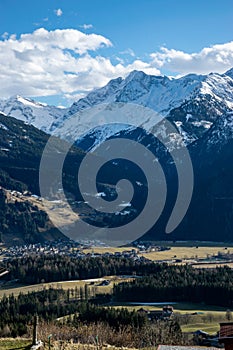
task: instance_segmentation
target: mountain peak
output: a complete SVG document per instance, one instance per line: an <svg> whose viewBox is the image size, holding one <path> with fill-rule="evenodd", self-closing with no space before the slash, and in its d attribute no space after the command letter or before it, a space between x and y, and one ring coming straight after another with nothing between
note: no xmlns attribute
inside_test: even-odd
<svg viewBox="0 0 233 350"><path fill-rule="evenodd" d="M233 67L226 72L225 71L225 75L226 75L233 79Z"/></svg>
<svg viewBox="0 0 233 350"><path fill-rule="evenodd" d="M64 109L52 106L47 105L19 95L14 95L8 99L0 100L0 111L4 113L5 115L16 118L34 126L50 134L50 129L52 125L55 120L61 118L65 113Z"/></svg>
<svg viewBox="0 0 233 350"><path fill-rule="evenodd" d="M199 135L207 130L216 118L226 112L233 109L233 87L230 77L233 77L233 68L223 74L212 73L207 75L189 74L179 78L171 79L165 76L148 75L144 72L139 70L134 70L124 79L120 77L111 80L103 87L92 91L85 97L80 99L76 102L67 110L45 105L28 98L16 95L7 100L0 100L0 111L4 112L6 115L15 117L35 126L40 129L48 133L59 135L59 130L66 120L70 118L78 112L104 103L133 103L150 108L165 117L169 117L173 110L180 110L180 115L176 117L175 122L177 122L185 137L187 133L186 129L190 131L192 141L196 138L196 134ZM87 126L91 129L97 126L95 120ZM85 119L80 122L84 128L87 122ZM138 120L139 126L142 121Z"/></svg>
<svg viewBox="0 0 233 350"><path fill-rule="evenodd" d="M148 75L142 71L134 70L133 71L129 73L129 74L126 78L125 80L127 81L134 80L139 80L143 79L143 78Z"/></svg>
<svg viewBox="0 0 233 350"><path fill-rule="evenodd" d="M10 101L13 103L17 102L24 105L25 106L33 106L31 107L40 106L46 106L46 104L41 103L29 98L21 96L17 94L12 96L7 100Z"/></svg>

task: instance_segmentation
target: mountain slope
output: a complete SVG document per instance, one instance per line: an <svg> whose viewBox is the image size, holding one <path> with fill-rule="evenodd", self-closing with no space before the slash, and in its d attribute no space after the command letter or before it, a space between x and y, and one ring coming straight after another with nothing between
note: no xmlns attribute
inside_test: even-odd
<svg viewBox="0 0 233 350"><path fill-rule="evenodd" d="M173 235L189 239L189 237L200 240L214 241L212 240L231 242L233 241L233 189L232 185L233 171L233 113L229 112L221 116L205 135L202 139L190 146L190 153L192 158L195 175L195 183L194 192L191 204L186 217L182 224Z"/></svg>
<svg viewBox="0 0 233 350"><path fill-rule="evenodd" d="M65 160L62 171L62 183L59 182L59 188L63 188L68 200L69 204L73 209L75 213L65 209L65 204L62 200L57 192L51 195L52 189L48 187L43 199L40 198L39 176L41 157L49 137L50 136L35 127L24 122L0 113L0 237L5 243L9 243L21 244L25 242L36 242L51 239L64 238L63 234L53 225L62 226L73 223L77 220L77 214L85 215L86 220L98 222L100 226L105 225L110 221L108 215L96 215L94 211L90 209L81 196L79 192L77 175L79 166L86 153L75 147L71 147L68 153ZM67 143L54 137L54 142L51 146L52 157L51 162L56 154L62 155L67 149ZM110 196L115 195L110 186L104 184L104 176L108 180L107 184L109 184L108 169L101 179L101 183L97 184L100 192L104 191L109 193ZM48 178L52 180L52 186L56 185L56 169L51 168L49 173L45 173L48 181L43 185L50 185ZM53 224L45 211L43 205L53 213L52 218ZM123 171L118 168L116 172L122 178ZM111 176L110 183L114 182L114 178ZM51 202L47 201L47 192ZM114 219L119 221L120 216Z"/></svg>
<svg viewBox="0 0 233 350"><path fill-rule="evenodd" d="M53 225L43 208L39 199L39 169L41 156L49 136L36 128L12 117L0 114L0 237L6 244L21 244L25 242L38 242L60 238L64 238L63 234ZM66 169L63 171L68 175L65 180L64 185L68 191L72 191L74 184L73 175L69 170L79 165L83 156L82 152L76 149L73 149L66 163ZM62 143L60 149L62 152Z"/></svg>
<svg viewBox="0 0 233 350"><path fill-rule="evenodd" d="M158 157L166 175L168 191L168 196L165 208L160 218L154 227L147 233L145 237L152 240L192 240L233 241L233 194L232 189L233 163L233 69L221 75L213 73L205 76L192 74L178 79L162 77L149 76L142 72L133 72L125 79L120 78L112 80L104 87L92 92L72 105L62 116L57 117L49 122L48 127L53 134L66 140L70 140L83 134L78 144L85 150L92 150L101 142L113 137L125 137L138 141L151 150ZM156 138L133 127L125 126L125 114L115 114L118 119L116 124L112 124L113 120L107 120L108 108L113 108L114 102L127 103L133 103L150 108L166 117L181 134L190 154L193 165L195 178L193 198L187 213L182 222L171 235L166 235L165 230L176 196L178 188L178 182L176 170L169 154ZM38 193L38 166L44 145L48 139L48 135L20 121L1 115L0 120L0 185L9 184L14 189L27 185L34 193ZM108 197L107 188L102 184L110 184L109 188L114 187L118 180L127 176L137 191L131 209L127 208L130 220L132 212L141 212L148 190L145 177L139 170L126 162L117 159L106 166L98 175L98 190ZM66 177L68 192L75 192L75 199L85 203L74 187L77 182L77 170L83 154L77 154L77 159L70 154L66 163L67 170L72 174ZM91 216L101 226L109 226L123 222L124 216L116 215L104 216L92 211ZM145 121L135 116L134 124L139 125L154 133L158 122L152 117ZM104 108L107 123L103 127L99 125L99 116L90 112L94 107L98 108L104 103L108 104ZM176 139L170 135L171 147L175 145ZM110 194L109 200L114 197L114 191L108 189ZM163 122L158 126L163 132ZM88 216L85 208L83 216Z"/></svg>
<svg viewBox="0 0 233 350"><path fill-rule="evenodd" d="M11 116L23 121L36 127L48 133L53 132L51 127L54 122L58 119L62 118L65 112L65 109L54 107L56 106L51 106L36 102L30 99L22 97L18 95L5 100L0 100L0 111L9 116Z"/></svg>
<svg viewBox="0 0 233 350"><path fill-rule="evenodd" d="M152 77L140 72L133 72L125 80L119 79L110 82L106 87L93 92L85 98L73 104L67 115L68 120L67 126L76 125L74 113L79 113L79 117L89 115L79 112L100 103L131 102L143 105L161 113L171 121L182 135L185 143L189 149L193 164L195 179L193 196L190 207L182 222L171 235L165 235L165 229L174 201L174 195L177 190L175 169L170 168L168 155L161 150L156 141L131 129L127 129L122 118L122 124L97 127L97 119L79 119L80 128L84 128L83 124L88 123L88 128L92 130L82 138L79 144L85 149L93 149L101 142L112 137L127 137L138 140L148 147L162 160L164 169L167 176L167 183L170 190L164 212L156 224L143 238L153 240L176 240L233 241L233 195L232 188L233 168L232 164L233 158L233 74L231 70L222 75L213 73L206 76L191 75L178 79L171 79L164 77ZM72 127L67 127L67 134L60 134L63 138L72 134ZM137 120L139 126L142 120ZM59 127L55 132L59 134Z"/></svg>
<svg viewBox="0 0 233 350"><path fill-rule="evenodd" d="M119 132L126 129L124 115L121 116L116 124L109 126L99 128L99 124L98 119L94 116L87 120L84 112L77 124L77 118L75 114L101 104L110 104L115 102L126 103L133 103L150 108L164 117L168 117L175 125L182 135L186 146L201 137L211 126L220 115L233 109L233 74L232 69L224 74L213 73L206 75L200 75L192 74L176 79L163 76L151 76L139 71L132 71L125 79L119 78L111 80L107 85L102 88L90 92L86 97L81 99L76 102L68 109L63 109L52 106L48 106L19 96L15 96L7 100L0 100L0 111L8 115L24 121L48 133L67 139L73 138L77 132L81 135L84 130L85 142L81 144L88 144L89 149ZM145 129L150 132L157 122L152 120L150 127ZM144 127L143 121L135 119L135 123L139 126Z"/></svg>
<svg viewBox="0 0 233 350"><path fill-rule="evenodd" d="M87 118L85 113L80 114L78 122L76 114L100 104L123 103L132 103L147 107L172 121L181 134L186 145L190 144L201 137L211 126L220 115L233 109L233 74L232 69L224 74L213 73L206 75L200 75L192 74L176 79L163 76L151 76L139 71L133 71L124 79L120 78L114 79L102 88L90 92L86 97L79 100L66 110L52 106L48 106L19 96L15 96L7 100L0 100L0 111L8 115L24 121L46 132L68 140L84 133L80 145L88 151L103 141L126 129L124 114L119 116L117 123L99 127L99 119L94 116ZM150 120L150 126L144 125L143 121L135 117L134 123L150 132L154 129L157 121Z"/></svg>
<svg viewBox="0 0 233 350"><path fill-rule="evenodd" d="M87 150L90 150L101 142L126 129L124 114L118 116L117 124L108 125L99 127L99 123L98 116L94 115L89 118L85 110L104 103L111 106L112 103L132 103L151 108L160 115L167 118L172 121L181 134L186 145L190 144L199 138L207 131L220 115L233 109L233 82L231 70L223 75L212 73L206 76L191 74L178 79L158 76L151 76L139 71L134 71L125 79L119 78L110 81L105 87L95 90L83 98L73 104L64 115L62 119L58 119L52 126L53 134L66 139L75 138L76 134L84 136L79 144ZM150 125L148 128L146 117L144 121L135 116L134 123L150 132L154 130L157 121L150 120ZM65 127L62 125L65 120Z"/></svg>

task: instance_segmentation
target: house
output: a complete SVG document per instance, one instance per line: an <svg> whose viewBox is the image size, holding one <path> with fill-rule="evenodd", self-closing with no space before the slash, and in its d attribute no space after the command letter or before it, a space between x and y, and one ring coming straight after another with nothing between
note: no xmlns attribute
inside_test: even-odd
<svg viewBox="0 0 233 350"><path fill-rule="evenodd" d="M140 314L143 314L147 316L149 321L153 320L156 320L161 319L163 315L163 311L161 310L147 310L143 308L141 308L136 311Z"/></svg>
<svg viewBox="0 0 233 350"><path fill-rule="evenodd" d="M219 343L224 344L225 348L225 350L232 350L233 348L233 322L222 322L224 323L220 323L219 341Z"/></svg>
<svg viewBox="0 0 233 350"><path fill-rule="evenodd" d="M233 350L233 322L222 322L224 323L220 323L219 342L223 346L225 350ZM200 349L205 350L203 349L213 350L217 350L217 348L215 347L206 347L186 346L177 346L163 345L159 345L158 350L196 350ZM201 335L202 334L206 336L206 332L201 331Z"/></svg>
<svg viewBox="0 0 233 350"><path fill-rule="evenodd" d="M151 321L156 320L163 319L167 319L171 317L173 313L173 307L171 306L164 306L162 310L147 310L143 308L138 309L137 312L141 314L144 314L149 318L147 319Z"/></svg>

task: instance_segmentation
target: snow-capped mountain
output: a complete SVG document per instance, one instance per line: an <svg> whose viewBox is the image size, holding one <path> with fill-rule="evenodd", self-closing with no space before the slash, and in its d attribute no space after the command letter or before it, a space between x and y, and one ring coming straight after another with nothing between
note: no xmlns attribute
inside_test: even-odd
<svg viewBox="0 0 233 350"><path fill-rule="evenodd" d="M233 69L223 74L212 73L207 75L202 75L190 74L178 79L159 76L151 76L139 71L133 71L125 79L119 78L112 80L104 87L96 90L90 93L85 97L76 102L67 110L62 119L57 119L51 127L55 135L68 139L84 133L85 139L81 144L88 144L88 150L97 145L104 140L126 129L126 121L123 114L119 115L117 119L117 124L108 125L99 127L99 116L94 113L90 118L90 113L85 111L101 104L107 104L107 110L113 103L131 103L147 107L158 113L161 117L166 117L173 122L177 129L181 134L186 145L187 145L200 138L212 125L220 115L233 110ZM140 113L138 119L134 119L134 123L150 132L154 131L157 120L150 119L150 126L148 129L148 118L146 118L146 123L143 123ZM67 122L64 128L63 121ZM90 132L83 132L90 129ZM114 123L113 119L110 123Z"/></svg>
<svg viewBox="0 0 233 350"><path fill-rule="evenodd" d="M148 240L177 240L232 241L233 203L233 189L232 185L233 167L233 68L224 74L195 75L191 74L177 79L158 76L149 76L142 72L133 71L128 77L111 80L105 87L93 91L66 110L48 106L18 96L4 101L0 101L0 110L5 113L0 119L0 149L1 157L0 168L3 172L2 177L0 171L0 185L5 183L6 189L13 178L16 187L26 179L30 186L38 186L35 174L36 166L32 167L35 156L37 167L40 158L37 154L38 148L42 149L49 136L27 124L31 124L51 134L59 136L67 140L74 140L79 135L79 146L86 150L93 150L101 142L117 135L138 140L156 154L165 173L168 190L166 204L160 219L147 234ZM171 211L176 199L178 185L176 168L167 150L160 142L146 132L156 133L164 131L164 123L158 121L165 116L181 134L190 154L194 172L195 182L191 204L182 222L170 236L165 235L165 230ZM147 196L147 184L143 173L123 158L109 163L100 172L98 181L101 185L98 189L99 193L107 193L103 184L108 184L112 192L116 183L125 176L134 184L135 192L132 208L136 214L143 206L143 198ZM113 218L97 216L93 215L99 223L103 221L105 225L112 224ZM69 192L75 194L77 181L70 181L68 176ZM164 134L170 142L171 149L177 141L172 132L168 135ZM76 169L73 165L73 153L68 168L77 175ZM117 225L124 217L114 216ZM33 137L33 144L27 132L28 127ZM136 105L136 113L132 113L131 104ZM13 116L25 122L18 121L7 116ZM146 133L135 127L142 126ZM146 117L140 110L146 110Z"/></svg>
<svg viewBox="0 0 233 350"><path fill-rule="evenodd" d="M130 103L150 108L162 117L167 117L181 134L185 144L188 145L202 137L211 127L220 115L233 110L233 68L223 74L212 73L205 75L190 74L180 78L171 78L164 76L152 76L140 71L132 71L125 79L119 78L111 80L106 86L91 92L84 98L80 99L67 109L63 109L39 103L29 99L15 96L7 100L0 100L0 111L8 115L24 121L46 132L68 140L75 139L76 135L82 135L80 145L87 150L93 149L101 142L123 131L128 129L124 113L118 114L116 121L113 113L112 120L106 118L106 125L100 125L99 114L87 112L94 107L103 104L107 105L105 112L113 103ZM148 132L154 132L159 118L151 116L148 124L148 118L142 119L140 112L138 116L134 115L133 125L141 126Z"/></svg>
<svg viewBox="0 0 233 350"><path fill-rule="evenodd" d="M52 132L51 126L56 120L62 118L66 110L54 106L50 106L42 103L39 103L33 100L16 95L8 99L0 100L0 111L6 115L11 116L23 121L36 127L48 133Z"/></svg>

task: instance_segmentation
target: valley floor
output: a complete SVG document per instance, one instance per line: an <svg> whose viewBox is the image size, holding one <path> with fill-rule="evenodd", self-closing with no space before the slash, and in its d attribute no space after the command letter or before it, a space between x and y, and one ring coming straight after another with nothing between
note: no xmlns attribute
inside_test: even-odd
<svg viewBox="0 0 233 350"><path fill-rule="evenodd" d="M216 334L219 330L219 323L227 321L227 312L226 308L222 307L191 303L172 303L172 300L164 300L164 304L156 305L145 303L110 303L109 305L115 308L126 308L131 311L142 308L149 311L161 310L164 305L172 304L174 309L174 315L179 318L181 328L184 333L190 333L201 330L210 334ZM113 285L125 281L129 281L138 277L136 276L106 276L101 278L86 280L65 281L61 282L45 283L34 285L20 285L16 282L12 282L0 283L0 300L4 294L8 296L12 294L16 296L20 293L26 294L33 291L40 291L44 289L54 288L67 290L77 287L83 287L87 284L90 289L95 288L98 293L112 293ZM211 268L222 263L218 263L214 264L209 262L209 259L219 254L226 254L233 255L233 247L221 246L200 246L199 245L186 247L171 246L169 250L161 251L152 251L139 254L153 261L182 259L184 264L186 260L202 260L194 265L196 267L202 267ZM0 339L0 350L26 350L30 349L31 340L27 339L14 339ZM62 350L85 350L99 348L93 345L89 345L73 344L54 342L53 349ZM133 248L101 248L95 247L90 249L84 249L84 253L99 254L103 254L107 252L113 253ZM118 348L107 346L100 349L116 349ZM106 285L102 284L103 280L108 283ZM204 267L202 264L207 260ZM232 267L232 263L227 264ZM233 316L230 314L231 320ZM48 349L47 345L44 349Z"/></svg>

